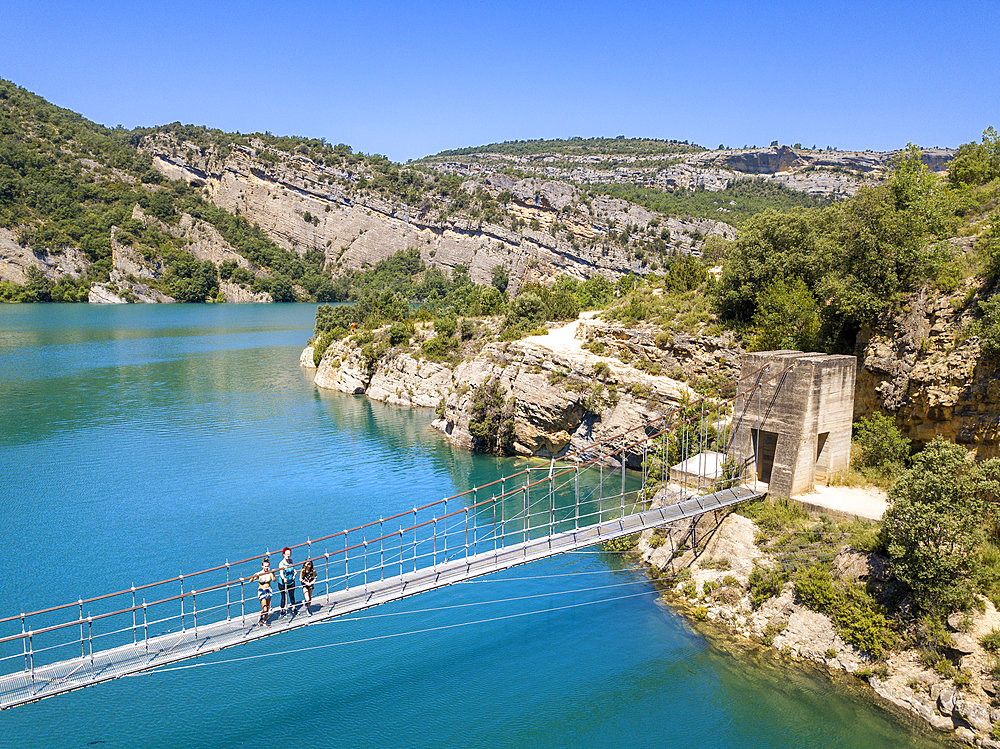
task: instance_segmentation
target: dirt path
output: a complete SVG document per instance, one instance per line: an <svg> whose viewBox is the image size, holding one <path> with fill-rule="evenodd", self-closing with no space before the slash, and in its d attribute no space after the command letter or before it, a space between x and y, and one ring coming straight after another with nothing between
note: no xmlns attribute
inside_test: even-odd
<svg viewBox="0 0 1000 749"><path fill-rule="evenodd" d="M595 355L582 349L581 341L575 336L582 321L591 319L600 314L602 310L590 310L581 313L578 318L560 327L549 329L548 334L544 335L531 336L521 339L522 342L550 350L555 353L563 355Z"/></svg>

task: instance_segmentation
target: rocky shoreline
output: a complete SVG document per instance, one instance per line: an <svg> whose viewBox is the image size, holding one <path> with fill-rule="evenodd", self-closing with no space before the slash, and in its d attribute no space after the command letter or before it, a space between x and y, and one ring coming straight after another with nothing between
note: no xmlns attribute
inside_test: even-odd
<svg viewBox="0 0 1000 749"><path fill-rule="evenodd" d="M514 430L513 453L525 456L554 457L637 426L695 393L685 382L707 377L714 372L736 373L742 352L729 337L679 336L666 348L655 343L655 327L629 329L585 315L578 320L549 330L546 335L536 335L512 342L489 341L456 364L424 360L412 346L388 350L372 365L349 337L331 344L316 365L312 345L301 352L300 365L316 369L314 380L317 387L355 394L394 405L432 407L438 410L432 426L457 445L471 450L474 440L469 428L474 409L473 392L476 386L493 379L499 383L509 407ZM433 335L426 325L415 332L417 344ZM638 466L639 454L629 457L629 464ZM594 350L613 352L616 356L597 354Z"/></svg>
<svg viewBox="0 0 1000 749"><path fill-rule="evenodd" d="M487 331L480 345L470 344L452 361L430 361L420 355L420 344L434 335L431 325L418 323L411 343L383 351L373 362L350 336L332 343L316 363L313 346L304 348L299 363L314 370L315 385L395 405L436 408L432 426L457 445L472 450L473 390L491 379L499 382L513 420L513 452L526 456L554 457L638 425L696 393L684 383L734 375L743 352L730 337L676 336L665 342L656 328L626 327L585 312L579 320L506 344L492 339L489 321L479 321ZM1000 709L993 705L999 689L992 676L993 657L980 645L980 638L1000 628L1000 612L987 600L965 620L952 620L947 653L952 668L950 677L921 662L916 649L893 652L883 661L872 660L841 637L832 618L798 602L792 581L755 608L748 582L754 569L773 569L780 564L757 543L766 534L747 516L732 514L704 517L692 526L643 533L633 550L654 580L664 588L666 601L714 639L727 639L825 670L833 678L851 678L873 699L953 740L975 746L1000 747L993 728L1000 734ZM842 546L831 560L835 579L891 585L886 559ZM632 468L642 464L638 454L627 459Z"/></svg>
<svg viewBox="0 0 1000 749"><path fill-rule="evenodd" d="M993 737L994 725L1000 726L1000 710L992 704L998 690L989 673L991 658L980 643L980 638L1000 628L1000 612L985 598L982 611L973 611L969 617L950 616L950 656L961 674L969 675L968 683L961 687L931 668L921 664L916 650L893 652L881 665L842 639L830 616L811 610L796 599L794 583L786 582L778 593L755 608L747 583L754 567L773 569L781 564L758 546L762 531L750 518L734 513L719 517L708 517L697 526L644 532L633 549L653 579L661 582L667 602L710 639L729 642L731 647L761 647L786 659L814 664L834 675L850 676L868 687L870 695L901 714L915 719L954 740L974 746L1000 747L1000 742ZM844 547L834 557L833 570L840 579L885 582L889 573L884 558Z"/></svg>

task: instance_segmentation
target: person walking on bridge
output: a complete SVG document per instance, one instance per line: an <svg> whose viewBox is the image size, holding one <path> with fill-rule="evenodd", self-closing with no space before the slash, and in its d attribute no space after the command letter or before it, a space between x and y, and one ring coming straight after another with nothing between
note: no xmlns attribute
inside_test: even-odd
<svg viewBox="0 0 1000 749"><path fill-rule="evenodd" d="M258 583L258 596L261 606L261 613L258 621L258 625L271 626L268 618L270 602L272 595L272 591L271 584L275 581L275 576L270 567L270 563L269 559L265 557L262 561L262 566L261 570L250 577L250 581L256 579Z"/></svg>
<svg viewBox="0 0 1000 749"><path fill-rule="evenodd" d="M279 577L280 605L281 613L285 613L286 603L286 593L288 598L290 611L294 611L296 605L295 596L295 581L296 573L292 559L290 547L285 547L282 551L283 556L279 566Z"/></svg>
<svg viewBox="0 0 1000 749"><path fill-rule="evenodd" d="M313 590L317 576L312 559L305 561L300 571L300 578L304 601L304 607L308 615L309 607L311 603Z"/></svg>

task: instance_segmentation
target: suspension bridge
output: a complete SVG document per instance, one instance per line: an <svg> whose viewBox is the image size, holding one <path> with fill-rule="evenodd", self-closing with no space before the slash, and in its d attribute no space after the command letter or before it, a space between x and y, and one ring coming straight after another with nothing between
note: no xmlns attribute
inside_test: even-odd
<svg viewBox="0 0 1000 749"><path fill-rule="evenodd" d="M679 405L634 428L551 461L419 507L291 546L313 562L317 575L312 603L260 625L255 575L264 559L280 556L269 552L175 577L0 619L0 709L10 708L208 654L566 552L584 548L660 526L687 521L764 496L767 486L758 482L755 461L760 426L789 369L770 363L727 387ZM682 483L671 483L670 465L675 461L686 466Z"/></svg>

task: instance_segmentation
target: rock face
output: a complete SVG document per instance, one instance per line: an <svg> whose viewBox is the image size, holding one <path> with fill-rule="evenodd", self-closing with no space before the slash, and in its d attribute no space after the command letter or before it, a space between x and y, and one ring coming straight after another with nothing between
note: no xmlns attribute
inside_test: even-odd
<svg viewBox="0 0 1000 749"><path fill-rule="evenodd" d="M88 302L91 304L127 304L128 300L111 290L105 284L94 284L91 288L88 295Z"/></svg>
<svg viewBox="0 0 1000 749"><path fill-rule="evenodd" d="M549 178L585 184L638 184L666 190L722 190L737 179L763 179L818 196L840 197L852 194L862 185L874 183L884 175L899 152L859 152L803 149L786 146L775 146L767 148L726 149L677 154L665 158L661 155L536 153L525 155L491 152L487 148L464 156L427 157L423 162L443 171L472 176L518 169L538 173ZM950 149L922 149L922 159L932 171L943 171L956 152Z"/></svg>
<svg viewBox="0 0 1000 749"><path fill-rule="evenodd" d="M269 303L273 301L271 294L267 292L255 292L246 286L228 281L219 281L219 287L227 302L232 303Z"/></svg>
<svg viewBox="0 0 1000 749"><path fill-rule="evenodd" d="M152 155L154 166L166 176L202 186L216 205L258 224L274 242L297 253L320 249L334 273L369 266L399 251L417 247L424 263L447 268L465 264L473 281L487 282L495 265L507 264L514 288L530 280L547 281L564 272L582 279L598 272L612 277L645 270L630 250L616 249L601 241L612 228L645 227L658 216L620 199L600 198L583 207L578 189L566 183L532 179L518 180L502 174L464 186L469 193L481 188L494 196L508 195L511 214L525 225L515 229L467 216L440 218L440 205L417 208L351 188L359 176L314 162L303 156L282 153L274 160L264 161L248 147L234 146L228 153L200 152L163 135L148 138L141 147ZM733 236L734 229L721 221L668 219L667 223L680 246L694 246L693 236Z"/></svg>
<svg viewBox="0 0 1000 749"><path fill-rule="evenodd" d="M901 312L884 326L869 334L859 342L859 368L855 405L856 416L879 410L895 414L898 424L907 436L919 444L939 435L963 445L980 458L1000 456L1000 377L996 366L981 359L978 336L963 338L962 331L974 318L975 300L965 305L958 301L969 289L963 288L951 296L918 293L911 296Z"/></svg>
<svg viewBox="0 0 1000 749"><path fill-rule="evenodd" d="M475 388L492 379L498 382L513 416L514 432L513 450L516 454L554 457L641 424L677 404L689 390L684 384L663 375L652 375L611 358L594 354L581 348L578 334L582 320L552 331L551 335L530 337L510 343L487 343L477 355L453 367L420 359L414 352L389 352L370 368L348 339L332 344L321 359L313 380L318 387L356 394L397 405L439 407L439 417L432 425L457 444L471 450L475 442L470 430ZM307 347L300 360L306 368L312 364L312 349ZM637 468L643 458L640 452L628 456L629 465Z"/></svg>
<svg viewBox="0 0 1000 749"><path fill-rule="evenodd" d="M729 332L719 336L682 333L664 336L661 328L647 324L628 326L621 323L595 319L582 322L579 335L581 339L603 345L606 352L620 360L647 365L686 381L702 378L717 378L732 381L739 376L744 350L734 335Z"/></svg>
<svg viewBox="0 0 1000 749"><path fill-rule="evenodd" d="M27 270L31 267L38 269L44 276L54 281L63 277L78 278L85 274L90 265L83 252L75 248L66 248L57 253L36 252L20 243L15 232L5 228L0 228L0 281L9 281L20 284L27 283Z"/></svg>

